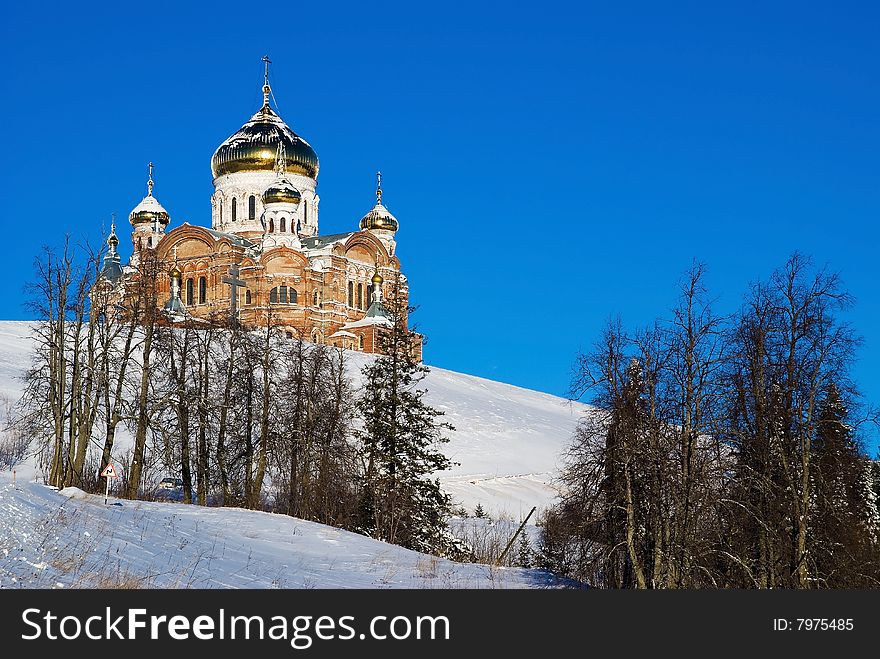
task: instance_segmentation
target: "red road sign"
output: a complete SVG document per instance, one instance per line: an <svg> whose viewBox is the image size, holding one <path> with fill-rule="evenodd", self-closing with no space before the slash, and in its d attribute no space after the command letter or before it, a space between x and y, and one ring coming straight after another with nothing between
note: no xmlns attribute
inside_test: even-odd
<svg viewBox="0 0 880 659"><path fill-rule="evenodd" d="M113 463L109 463L105 469L101 473L101 477L112 478L118 478L118 476L112 464Z"/></svg>

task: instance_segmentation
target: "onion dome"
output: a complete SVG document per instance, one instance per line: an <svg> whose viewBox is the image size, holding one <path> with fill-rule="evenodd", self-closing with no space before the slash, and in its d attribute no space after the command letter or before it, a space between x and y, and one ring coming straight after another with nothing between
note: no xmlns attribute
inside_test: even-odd
<svg viewBox="0 0 880 659"><path fill-rule="evenodd" d="M384 280L383 279L381 275L377 272L375 272L372 278L372 282L374 285L378 285L382 284Z"/></svg>
<svg viewBox="0 0 880 659"><path fill-rule="evenodd" d="M377 202L375 206L361 219L359 225L361 230L366 230L375 229L395 232L399 229L399 224L397 220L382 203L381 172L377 173L377 191L376 189Z"/></svg>
<svg viewBox="0 0 880 659"><path fill-rule="evenodd" d="M235 133L225 140L215 152L211 161L212 173L215 178L227 174L246 171L271 171L275 169L275 154L279 145L283 145L287 155L288 171L316 179L319 171L319 162L316 152L305 140L294 132L270 107L269 98L271 91L268 82L268 60L267 65L266 76L263 88L264 100L262 108Z"/></svg>
<svg viewBox="0 0 880 659"><path fill-rule="evenodd" d="M297 188L286 178L282 177L275 180L262 194L262 200L264 205L268 205L274 203L285 203L298 204L301 200L301 194Z"/></svg>
<svg viewBox="0 0 880 659"><path fill-rule="evenodd" d="M175 263L169 273L170 278L179 280L182 274L176 264Z"/></svg>
<svg viewBox="0 0 880 659"><path fill-rule="evenodd" d="M152 195L153 186L152 171L153 165L151 161L149 165L148 194L131 212L129 216L129 220L132 225L152 223L157 223L163 225L163 227L169 223L170 217L168 213L160 203Z"/></svg>
<svg viewBox="0 0 880 659"><path fill-rule="evenodd" d="M121 260L117 250L119 244L119 240L115 233L115 216L111 224L111 232L107 240L108 250L103 259L104 261L101 273L102 278L115 282L120 279L122 275Z"/></svg>

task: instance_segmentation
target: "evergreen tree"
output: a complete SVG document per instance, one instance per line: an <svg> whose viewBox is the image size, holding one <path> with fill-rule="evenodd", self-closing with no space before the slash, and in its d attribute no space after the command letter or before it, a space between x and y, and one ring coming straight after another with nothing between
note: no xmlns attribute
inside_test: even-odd
<svg viewBox="0 0 880 659"><path fill-rule="evenodd" d="M528 568L532 568L532 557L533 551L529 539L524 532L520 537L518 552L518 558L517 563L519 567Z"/></svg>
<svg viewBox="0 0 880 659"><path fill-rule="evenodd" d="M388 303L383 303L380 294L372 302L389 322L381 329L380 344L383 354L363 368L364 388L356 406L363 419L363 428L359 434L364 460L364 483L359 509L359 529L371 536L409 548L432 553L450 553L453 543L447 527L447 519L451 513L451 501L432 474L449 468L453 464L438 448L448 440L443 434L443 430L454 430L451 425L440 420L443 413L428 405L423 399L426 391L418 386L430 369L418 362L416 347L421 337L407 327L407 315L413 310L401 301L400 282L394 282L395 294Z"/></svg>
<svg viewBox="0 0 880 659"><path fill-rule="evenodd" d="M474 511L474 516L477 518L482 518L486 516L483 508L481 504L479 502Z"/></svg>
<svg viewBox="0 0 880 659"><path fill-rule="evenodd" d="M839 389L832 383L827 388L819 407L819 420L812 450L815 456L815 469L812 480L814 508L810 526L812 532L811 553L815 567L815 573L820 587L864 587L876 585L876 540L873 536L873 502L870 464L861 454L851 426L847 422L848 408Z"/></svg>

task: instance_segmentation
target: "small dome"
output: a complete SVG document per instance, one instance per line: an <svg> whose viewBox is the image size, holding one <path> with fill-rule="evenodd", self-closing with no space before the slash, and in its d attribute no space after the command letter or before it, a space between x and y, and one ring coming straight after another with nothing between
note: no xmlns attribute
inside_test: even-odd
<svg viewBox="0 0 880 659"><path fill-rule="evenodd" d="M381 275L377 272L373 275L372 279L372 283L376 285L382 284L384 280Z"/></svg>
<svg viewBox="0 0 880 659"><path fill-rule="evenodd" d="M181 276L181 272L175 264L170 271L169 276L174 279L179 279Z"/></svg>
<svg viewBox="0 0 880 659"><path fill-rule="evenodd" d="M119 240L115 233L111 233L107 240L108 245L114 248L118 246L119 244Z"/></svg>
<svg viewBox="0 0 880 659"><path fill-rule="evenodd" d="M212 173L215 178L230 173L246 171L274 171L276 162L276 154L279 143L283 144L287 161L287 171L316 179L319 171L319 163L317 155L311 145L298 135L269 107L267 102L250 120L235 133L224 141L215 152L211 161Z"/></svg>
<svg viewBox="0 0 880 659"><path fill-rule="evenodd" d="M283 177L277 179L263 192L262 199L265 206L274 203L283 203L298 204L301 200L301 192L287 179Z"/></svg>
<svg viewBox="0 0 880 659"><path fill-rule="evenodd" d="M159 202L150 193L130 212L129 221L133 225L157 222L163 225L167 225L170 220L169 214Z"/></svg>
<svg viewBox="0 0 880 659"><path fill-rule="evenodd" d="M396 219L380 201L360 220L359 226L361 230L377 229L395 232L398 230L399 224Z"/></svg>

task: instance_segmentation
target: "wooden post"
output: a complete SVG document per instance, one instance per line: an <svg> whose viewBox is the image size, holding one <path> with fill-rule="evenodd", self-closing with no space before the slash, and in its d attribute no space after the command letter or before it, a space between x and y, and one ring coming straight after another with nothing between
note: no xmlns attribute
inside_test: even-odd
<svg viewBox="0 0 880 659"><path fill-rule="evenodd" d="M518 529L496 561L496 565L500 566L513 544L536 509L536 507L533 507L530 512L520 525Z"/></svg>

